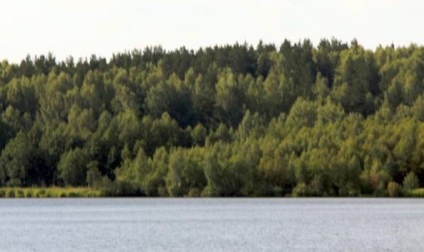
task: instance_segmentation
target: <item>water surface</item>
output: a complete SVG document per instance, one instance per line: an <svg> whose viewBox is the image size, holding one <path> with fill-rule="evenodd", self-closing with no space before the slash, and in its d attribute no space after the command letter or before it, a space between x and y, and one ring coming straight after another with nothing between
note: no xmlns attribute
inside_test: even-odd
<svg viewBox="0 0 424 252"><path fill-rule="evenodd" d="M0 199L0 251L165 251L424 251L424 201L417 199L136 199Z"/></svg>

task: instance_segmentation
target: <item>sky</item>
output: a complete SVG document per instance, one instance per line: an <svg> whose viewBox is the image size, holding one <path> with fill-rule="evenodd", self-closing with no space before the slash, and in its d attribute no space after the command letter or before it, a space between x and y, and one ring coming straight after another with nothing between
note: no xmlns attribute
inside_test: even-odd
<svg viewBox="0 0 424 252"><path fill-rule="evenodd" d="M0 60L6 59L10 62L17 63L28 55L32 56L51 53L59 60L63 60L70 56L77 58L89 57L93 54L108 58L114 53L160 45L169 51L182 46L195 50L202 47L246 42L255 46L261 40L266 43L272 43L279 45L286 39L296 42L308 38L316 45L323 38L334 38L347 42L355 38L368 49L374 49L380 45L406 46L411 43L424 44L424 35L420 26L424 23L424 1L420 0L197 0L18 0L10 1L0 0L1 5L0 12L1 33L0 38Z"/></svg>

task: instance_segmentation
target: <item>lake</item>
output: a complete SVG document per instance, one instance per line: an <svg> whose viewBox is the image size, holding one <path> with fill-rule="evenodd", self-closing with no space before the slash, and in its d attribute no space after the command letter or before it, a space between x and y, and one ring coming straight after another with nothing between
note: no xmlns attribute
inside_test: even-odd
<svg viewBox="0 0 424 252"><path fill-rule="evenodd" d="M0 251L165 251L424 251L424 200L416 199L231 199L158 199L134 198L114 199L0 199Z"/></svg>

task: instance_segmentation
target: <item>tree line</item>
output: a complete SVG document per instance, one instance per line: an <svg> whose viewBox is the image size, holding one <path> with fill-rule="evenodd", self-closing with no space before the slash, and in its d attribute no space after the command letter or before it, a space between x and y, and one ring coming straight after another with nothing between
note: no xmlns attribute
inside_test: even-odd
<svg viewBox="0 0 424 252"><path fill-rule="evenodd" d="M261 42L257 45L237 44L204 48L195 51L182 48L169 52L158 46L116 54L109 60L96 56L86 59L57 61L52 54L25 58L20 64L0 63L0 187L85 186L102 189L107 195L174 196L323 196L394 195L420 187L424 180L424 48L413 44L407 47L383 46L368 51L355 40L350 43L324 39L316 47L308 40L293 43L286 40L279 47Z"/></svg>

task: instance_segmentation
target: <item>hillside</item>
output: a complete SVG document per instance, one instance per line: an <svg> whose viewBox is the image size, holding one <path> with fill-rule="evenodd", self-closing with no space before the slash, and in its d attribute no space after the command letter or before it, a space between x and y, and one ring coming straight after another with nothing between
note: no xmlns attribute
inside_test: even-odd
<svg viewBox="0 0 424 252"><path fill-rule="evenodd" d="M334 40L323 40L315 47L307 40L297 43L286 41L279 46L261 43L255 46L240 44L213 47L192 51L183 48L168 52L158 46L114 55L110 60L94 56L85 60L68 59L58 63L52 55L25 58L19 65L3 61L0 65L0 187L19 187L64 186L101 188L109 195L181 196L324 196L397 195L410 192L424 183L424 47L413 45L406 47L380 47L373 51L366 50L356 41L346 43Z"/></svg>

